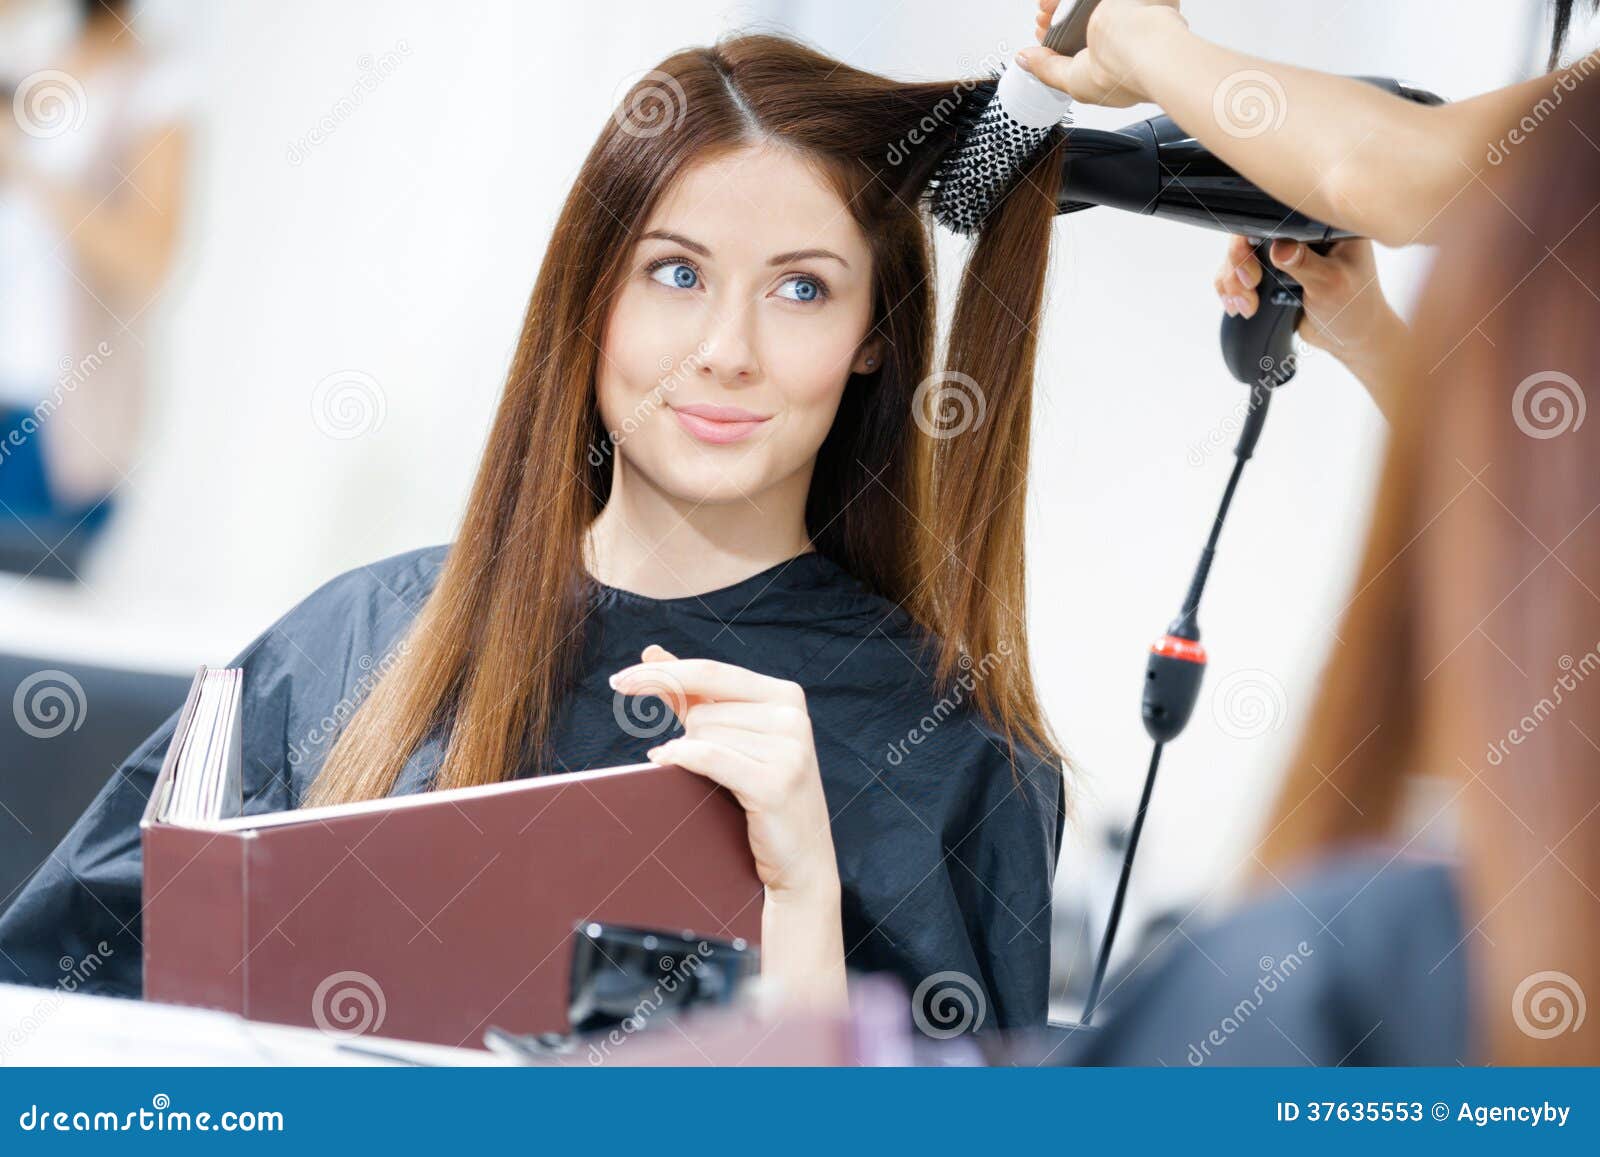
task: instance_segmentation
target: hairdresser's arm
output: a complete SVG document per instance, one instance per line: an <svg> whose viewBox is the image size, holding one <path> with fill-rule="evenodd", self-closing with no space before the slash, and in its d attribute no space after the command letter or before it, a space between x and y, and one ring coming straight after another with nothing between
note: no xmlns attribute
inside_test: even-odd
<svg viewBox="0 0 1600 1157"><path fill-rule="evenodd" d="M751 849L765 892L761 946L762 974L784 1001L840 1013L848 1007L841 913L841 889L829 815L803 690L796 684L712 660L681 660L655 644L642 652L643 662L614 675L611 686L625 694L653 694L667 701L686 733L649 750L651 761L680 766L725 786L745 810Z"/></svg>
<svg viewBox="0 0 1600 1157"><path fill-rule="evenodd" d="M1270 248L1270 261L1301 284L1305 313L1297 332L1305 344L1333 355L1362 383L1381 412L1392 421L1399 390L1403 387L1405 344L1411 336L1407 325L1388 302L1379 284L1372 243L1363 239L1342 240L1325 256L1304 245L1280 239ZM1259 307L1259 284L1264 273L1248 239L1234 236L1213 284L1229 315L1253 316Z"/></svg>
<svg viewBox="0 0 1600 1157"><path fill-rule="evenodd" d="M1484 169L1491 150L1517 118L1550 93L1558 79L1544 77L1456 103L1429 108L1395 97L1363 82L1253 57L1209 42L1191 32L1175 0L1105 0L1091 18L1087 49L1065 58L1039 45L1023 49L1017 59L1041 79L1086 103L1117 106L1152 101L1223 160L1283 202L1311 216L1391 246L1435 242L1443 211ZM1038 0L1043 19L1055 10L1058 0Z"/></svg>

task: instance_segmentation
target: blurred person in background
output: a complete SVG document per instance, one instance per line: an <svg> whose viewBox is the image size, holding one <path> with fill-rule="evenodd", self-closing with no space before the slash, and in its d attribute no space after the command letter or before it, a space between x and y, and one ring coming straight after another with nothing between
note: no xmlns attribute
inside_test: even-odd
<svg viewBox="0 0 1600 1157"><path fill-rule="evenodd" d="M1242 861L1264 893L1128 981L1112 1014L1079 1059L1104 1064L1600 1064L1600 1035L1586 1022L1588 1001L1600 993L1600 422L1586 419L1587 393L1600 378L1600 127L1600 84L1579 87L1483 187L1463 196L1440 226L1441 254L1423 295L1413 337L1401 343L1390 408L1393 429L1365 554L1311 721L1259 845Z"/></svg>
<svg viewBox="0 0 1600 1157"><path fill-rule="evenodd" d="M132 468L144 402L145 320L167 276L180 226L188 135L185 122L190 78L176 60L160 57L140 39L131 23L133 5L123 0L0 0L0 89L8 106L0 121L0 506L0 568L68 576L114 507L114 492Z"/></svg>

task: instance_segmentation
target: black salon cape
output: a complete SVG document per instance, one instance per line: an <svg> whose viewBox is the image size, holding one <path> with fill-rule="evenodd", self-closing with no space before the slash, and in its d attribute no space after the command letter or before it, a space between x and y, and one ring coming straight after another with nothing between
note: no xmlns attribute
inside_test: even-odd
<svg viewBox="0 0 1600 1157"><path fill-rule="evenodd" d="M648 748L682 730L676 723L657 737L638 739L620 727L608 675L635 662L652 641L680 657L712 658L801 683L806 693L839 865L847 967L895 972L910 991L939 973L959 973L981 988L985 1028L1043 1024L1046 1017L1052 882L1064 825L1060 765L1017 750L1014 775L1005 742L970 710L971 691L958 684L939 696L932 687L926 639L903 612L818 552L808 552L722 589L696 596L656 600L601 585L592 591L581 682L555 729L553 773L645 761ZM245 811L249 814L295 808L328 754L328 720L369 686L436 582L449 547L437 545L344 573L321 587L265 631L229 664L244 668ZM104 940L103 967L82 989L132 997L141 994L139 820L176 723L177 711L128 757L0 920L0 980L54 985L62 958L83 959ZM412 754L394 793L425 791L442 759L445 736L436 733ZM645 719L654 700L639 700L633 719ZM937 994L953 982L940 978L924 991Z"/></svg>

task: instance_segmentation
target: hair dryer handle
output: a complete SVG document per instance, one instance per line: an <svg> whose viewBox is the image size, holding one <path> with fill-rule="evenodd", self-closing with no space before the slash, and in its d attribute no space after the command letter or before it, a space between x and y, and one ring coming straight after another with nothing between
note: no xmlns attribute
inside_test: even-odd
<svg viewBox="0 0 1600 1157"><path fill-rule="evenodd" d="M1254 316L1225 316L1222 322L1221 339L1223 358L1230 372L1239 382L1249 385L1277 386L1287 383L1295 374L1296 366L1293 354L1293 337L1304 311L1300 284L1270 261L1271 238L1254 241L1254 252L1262 267L1262 278L1257 288L1259 303ZM1314 251L1325 255L1336 242L1318 242L1311 245Z"/></svg>

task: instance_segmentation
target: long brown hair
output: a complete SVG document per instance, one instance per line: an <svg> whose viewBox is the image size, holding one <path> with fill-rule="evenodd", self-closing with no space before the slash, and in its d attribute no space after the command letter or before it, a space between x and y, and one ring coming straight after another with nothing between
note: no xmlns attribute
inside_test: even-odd
<svg viewBox="0 0 1600 1157"><path fill-rule="evenodd" d="M1415 847L1456 818L1463 898L1476 1051L1498 1064L1600 1063L1600 1035L1577 1030L1585 1000L1600 996L1600 601L1600 422L1584 411L1600 370L1600 219L1594 204L1600 169L1600 87L1580 86L1485 186L1470 181L1423 297L1365 554L1311 722L1281 793L1260 858L1278 871L1350 843L1374 839ZM1433 777L1444 795L1412 813L1418 774Z"/></svg>
<svg viewBox="0 0 1600 1157"><path fill-rule="evenodd" d="M852 379L818 456L805 514L815 547L907 612L939 640L935 679L941 688L979 655L1005 654L969 692L973 707L1026 752L1065 762L1037 701L1026 648L1023 527L1034 347L1059 168L1053 151L991 215L975 244L955 312L946 367L949 382L971 383L981 397L954 396L942 377L928 390L936 339L931 225L918 203L975 82L904 83L857 70L783 37L748 34L671 55L630 90L590 151L560 214L531 297L507 381L460 529L435 588L414 621L405 648L348 722L304 802L309 805L382 797L429 730L448 727L448 747L433 786L454 787L507 779L546 749L561 699L573 686L583 638L584 534L609 496L611 455L586 452L609 444L599 418L593 382L609 301L653 206L687 164L762 140L798 149L826 170L873 249L875 286L872 330L884 343L881 369ZM943 421L962 405L980 405L986 414L953 437Z"/></svg>

